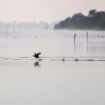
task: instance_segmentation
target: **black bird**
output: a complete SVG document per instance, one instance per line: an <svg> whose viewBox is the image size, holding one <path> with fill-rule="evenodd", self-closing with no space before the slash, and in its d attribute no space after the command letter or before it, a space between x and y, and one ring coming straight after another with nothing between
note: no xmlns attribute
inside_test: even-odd
<svg viewBox="0 0 105 105"><path fill-rule="evenodd" d="M40 51L39 53L35 53L33 56L38 59L40 54L42 53Z"/></svg>

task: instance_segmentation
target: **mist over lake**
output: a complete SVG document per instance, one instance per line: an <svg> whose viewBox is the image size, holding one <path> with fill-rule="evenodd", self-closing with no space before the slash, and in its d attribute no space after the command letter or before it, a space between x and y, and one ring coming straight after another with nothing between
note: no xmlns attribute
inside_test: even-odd
<svg viewBox="0 0 105 105"><path fill-rule="evenodd" d="M29 27L22 28L14 27L16 28L11 28L7 25L5 28L0 30L0 95L0 104L3 105L60 105L105 105L105 48L105 31L100 31L78 30L54 30L50 28L41 28L43 29L37 28L36 29ZM40 56L41 60L38 60L33 57L33 53L42 52ZM87 59L82 61L78 59ZM88 33L88 38L87 36Z"/></svg>

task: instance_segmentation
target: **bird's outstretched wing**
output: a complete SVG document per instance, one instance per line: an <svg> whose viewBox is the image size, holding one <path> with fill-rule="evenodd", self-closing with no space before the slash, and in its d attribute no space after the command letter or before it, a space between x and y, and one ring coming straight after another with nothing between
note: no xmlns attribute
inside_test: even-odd
<svg viewBox="0 0 105 105"><path fill-rule="evenodd" d="M35 57L35 54L32 56Z"/></svg>
<svg viewBox="0 0 105 105"><path fill-rule="evenodd" d="M39 55L42 53L40 52L38 53L36 54Z"/></svg>
<svg viewBox="0 0 105 105"><path fill-rule="evenodd" d="M34 55L32 55L36 58L39 58L39 55L42 53L40 52L38 53L34 53Z"/></svg>

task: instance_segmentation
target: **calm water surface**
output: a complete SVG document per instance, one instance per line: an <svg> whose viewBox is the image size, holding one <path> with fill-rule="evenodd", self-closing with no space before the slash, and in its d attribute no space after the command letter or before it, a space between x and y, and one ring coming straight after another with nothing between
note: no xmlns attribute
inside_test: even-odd
<svg viewBox="0 0 105 105"><path fill-rule="evenodd" d="M86 31L81 31L76 32L78 36L75 43L74 44L74 39L73 34L74 36L75 31L61 31L47 32L47 35L45 31L44 31L36 37L33 36L24 38L20 37L16 39L12 38L14 37L8 38L0 38L0 104L3 105L105 105L105 62L103 61L63 61L61 60L57 61L47 60L38 61L33 59L27 59L28 56L28 58L32 58L33 53L39 51L43 52L42 53L41 57L59 57L57 56L64 57L76 56L89 57L104 57L105 55L105 37L104 39L105 32L101 31L103 32L93 31L89 32L89 36L88 43L86 37L82 35L86 34ZM27 57L24 59L22 58L18 60L19 57Z"/></svg>

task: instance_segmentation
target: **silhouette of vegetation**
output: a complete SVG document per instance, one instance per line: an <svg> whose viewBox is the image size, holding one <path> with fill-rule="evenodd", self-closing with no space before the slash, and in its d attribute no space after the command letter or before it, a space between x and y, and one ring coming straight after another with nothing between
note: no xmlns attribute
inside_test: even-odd
<svg viewBox="0 0 105 105"><path fill-rule="evenodd" d="M57 29L88 29L95 30L93 29L97 30L95 29L101 30L105 30L105 12L103 11L97 11L94 9L92 10L90 10L88 15L86 16L81 13L74 14L71 18L69 17L62 21L60 21L57 25L56 23L54 28Z"/></svg>

